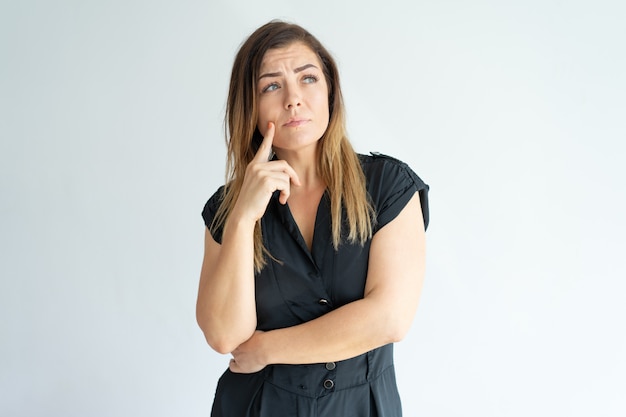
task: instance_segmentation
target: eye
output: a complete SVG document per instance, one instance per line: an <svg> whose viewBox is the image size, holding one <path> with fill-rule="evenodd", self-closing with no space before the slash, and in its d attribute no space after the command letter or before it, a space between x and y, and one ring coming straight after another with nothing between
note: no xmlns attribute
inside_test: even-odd
<svg viewBox="0 0 626 417"><path fill-rule="evenodd" d="M318 81L318 77L317 77L314 75L305 75L302 80L303 80L303 82L307 84L314 83Z"/></svg>
<svg viewBox="0 0 626 417"><path fill-rule="evenodd" d="M280 87L277 82L276 84L275 82L265 86L262 90L261 89L262 93L269 92L277 90Z"/></svg>

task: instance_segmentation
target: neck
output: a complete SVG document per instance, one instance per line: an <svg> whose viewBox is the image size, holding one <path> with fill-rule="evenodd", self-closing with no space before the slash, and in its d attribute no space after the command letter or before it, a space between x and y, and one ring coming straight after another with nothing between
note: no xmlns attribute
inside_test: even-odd
<svg viewBox="0 0 626 417"><path fill-rule="evenodd" d="M309 149L298 150L296 151L280 149L275 149L276 154L279 159L284 160L295 170L302 185L300 189L304 191L305 190L322 186L322 180L318 171L318 151L317 146L314 146Z"/></svg>

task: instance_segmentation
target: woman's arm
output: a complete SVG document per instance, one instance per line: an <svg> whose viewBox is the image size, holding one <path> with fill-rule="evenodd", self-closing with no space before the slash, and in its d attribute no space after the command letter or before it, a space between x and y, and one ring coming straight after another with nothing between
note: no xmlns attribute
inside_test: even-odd
<svg viewBox="0 0 626 417"><path fill-rule="evenodd" d="M277 190L282 191L279 200L284 205L289 195L290 184L300 185L296 172L284 161L267 161L271 151L275 125L271 124L255 156L248 166L237 201L224 226L221 245L214 240L207 228L205 232L205 250L200 279L196 311L197 321L211 347L219 353L229 353L253 335L257 324L255 301L254 268L254 228L257 220L261 218L273 193Z"/></svg>
<svg viewBox="0 0 626 417"><path fill-rule="evenodd" d="M418 305L425 268L425 235L418 193L416 193L397 217L378 231L372 239L364 298L348 304L314 320L297 326L265 332L257 332L247 341L232 352L233 356L230 366L231 371L245 373L258 371L269 364L301 364L337 361L347 359L392 342L400 341L409 330Z"/></svg>
<svg viewBox="0 0 626 417"><path fill-rule="evenodd" d="M251 336L256 326L255 294L254 290L253 241L254 224L250 226L242 222L232 222L225 226L221 245L216 242L207 228L205 232L205 250L201 272L196 311L197 320L209 345L215 350L221 353L227 353L233 350L237 345Z"/></svg>

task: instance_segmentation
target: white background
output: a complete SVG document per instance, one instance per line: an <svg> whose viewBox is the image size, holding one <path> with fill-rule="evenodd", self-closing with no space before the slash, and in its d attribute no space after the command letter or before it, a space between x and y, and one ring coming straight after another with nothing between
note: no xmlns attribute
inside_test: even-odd
<svg viewBox="0 0 626 417"><path fill-rule="evenodd" d="M431 186L428 270L420 308L409 336L396 347L397 373L406 416L626 416L625 192L626 86L626 11L622 1L312 1L258 1L243 5L233 1L2 1L0 5L0 416L208 416L216 381L229 360L209 350L195 322L194 306L203 245L202 205L223 181L225 153L222 119L230 69L237 47L252 30L275 17L297 22L315 34L336 55L342 76L351 138L358 152L379 151L405 160Z"/></svg>

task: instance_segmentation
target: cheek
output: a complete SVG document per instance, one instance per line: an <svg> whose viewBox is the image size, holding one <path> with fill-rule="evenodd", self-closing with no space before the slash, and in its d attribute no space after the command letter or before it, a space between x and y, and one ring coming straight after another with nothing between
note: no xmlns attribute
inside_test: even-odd
<svg viewBox="0 0 626 417"><path fill-rule="evenodd" d="M320 94L316 101L316 107L320 115L321 114L328 122L329 116L329 105L328 98L326 94Z"/></svg>
<svg viewBox="0 0 626 417"><path fill-rule="evenodd" d="M266 99L259 102L258 109L258 118L257 123L259 126L263 126L264 131L268 122L276 120L277 114L280 113L280 107L277 111L276 107L276 103L272 100Z"/></svg>
<svg viewBox="0 0 626 417"><path fill-rule="evenodd" d="M257 120L257 127L264 136L267 129L268 120L269 121L273 120L272 119L271 117L268 113L267 105L259 103L258 115Z"/></svg>

